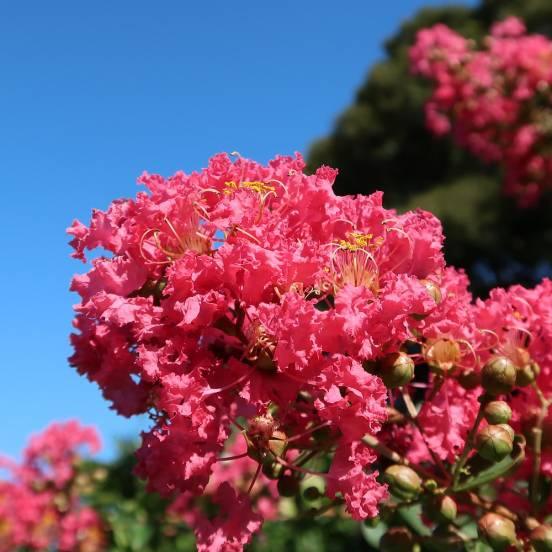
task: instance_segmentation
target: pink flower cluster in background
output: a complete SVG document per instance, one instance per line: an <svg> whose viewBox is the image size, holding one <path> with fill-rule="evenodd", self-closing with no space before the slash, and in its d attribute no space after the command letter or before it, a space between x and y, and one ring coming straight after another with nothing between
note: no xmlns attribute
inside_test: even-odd
<svg viewBox="0 0 552 552"><path fill-rule="evenodd" d="M77 221L70 228L75 257L85 261L85 250L101 249L87 273L75 277L71 286L82 298L76 307L73 366L99 386L116 411L125 416L149 412L152 429L143 434L136 472L148 481L149 489L177 499L174 508L194 527L199 550L241 550L266 519L276 517L278 496L293 496L306 479L323 478L326 506L341 508L358 520L375 516L388 491L375 466L386 459L377 455L391 448L440 481L448 482L441 466L452 465L463 450L478 411L482 366L497 359L534 374L539 364L543 392L549 392L552 363L552 297L550 281L534 289L495 290L488 301L473 302L464 273L444 265L441 225L433 215L420 210L399 214L382 206L382 194L338 198L331 189L337 171L324 167L307 176L302 157L278 157L264 166L246 159L219 154L201 172L167 178L144 173L138 181L148 189L130 200L117 200L105 211L94 211L89 227ZM519 379L513 404L518 431L539 406L537 391ZM200 510L200 496L210 495L219 514L211 518ZM395 406L407 402L412 419L396 424ZM409 393L421 393L424 401L418 413ZM542 470L550 470L545 450Z"/></svg>
<svg viewBox="0 0 552 552"><path fill-rule="evenodd" d="M434 87L431 97L425 106L427 123L431 131L438 135L452 133L456 141L486 162L498 162L503 165L505 174L505 193L516 197L521 207L535 204L543 190L552 188L552 42L542 35L527 35L523 23L514 16L493 25L489 36L478 46L441 23L420 31L410 51L411 66L413 71L431 80Z"/></svg>
<svg viewBox="0 0 552 552"><path fill-rule="evenodd" d="M0 480L0 551L10 552L21 547L30 550L50 550L92 552L104 550L104 531L99 515L91 508L83 504L79 492L77 474L78 450L86 445L93 453L101 447L95 429L81 426L76 420L64 423L54 423L40 434L33 436L23 454L23 459L20 465L8 459L0 458L0 466L9 473L8 479Z"/></svg>

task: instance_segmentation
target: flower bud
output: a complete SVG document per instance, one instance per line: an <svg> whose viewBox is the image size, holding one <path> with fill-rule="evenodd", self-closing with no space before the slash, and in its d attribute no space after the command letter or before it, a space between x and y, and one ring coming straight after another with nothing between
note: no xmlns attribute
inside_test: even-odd
<svg viewBox="0 0 552 552"><path fill-rule="evenodd" d="M385 470L383 480L389 484L392 493L399 498L407 500L415 497L421 491L422 485L422 481L416 472L407 466L395 464L390 466Z"/></svg>
<svg viewBox="0 0 552 552"><path fill-rule="evenodd" d="M429 295L432 297L436 304L439 304L442 300L442 294L440 289L438 285L434 282L426 279L419 280L424 286Z"/></svg>
<svg viewBox="0 0 552 552"><path fill-rule="evenodd" d="M287 497L293 497L298 493L299 489L299 482L295 476L289 475L282 475L278 480L277 484L277 488L280 496Z"/></svg>
<svg viewBox="0 0 552 552"><path fill-rule="evenodd" d="M516 381L516 369L513 363L507 357L495 357L487 362L483 368L482 373L482 387L491 395L497 395L509 393L514 388Z"/></svg>
<svg viewBox="0 0 552 552"><path fill-rule="evenodd" d="M268 447L271 452L276 456L281 457L283 456L287 447L287 437L285 433L279 430L275 430L269 440Z"/></svg>
<svg viewBox="0 0 552 552"><path fill-rule="evenodd" d="M532 530L529 537L530 542L536 552L552 552L552 527L548 525L540 525Z"/></svg>
<svg viewBox="0 0 552 552"><path fill-rule="evenodd" d="M414 545L414 539L411 532L405 527L392 527L381 538L379 545L379 550L382 552L408 552L412 550Z"/></svg>
<svg viewBox="0 0 552 552"><path fill-rule="evenodd" d="M433 479L427 479L423 484L424 489L429 492L433 494L437 489L438 487L438 483Z"/></svg>
<svg viewBox="0 0 552 552"><path fill-rule="evenodd" d="M457 506L455 501L449 496L444 495L436 497L429 502L426 509L426 512L429 518L439 523L447 523L452 521L456 518L457 512Z"/></svg>
<svg viewBox="0 0 552 552"><path fill-rule="evenodd" d="M516 539L515 525L512 521L504 517L494 513L487 513L479 520L478 527L479 536L496 551L502 551L515 543Z"/></svg>
<svg viewBox="0 0 552 552"><path fill-rule="evenodd" d="M497 400L489 402L484 409L484 414L485 418L489 424L504 424L508 423L511 418L512 414L511 408L509 406L505 401L500 401Z"/></svg>
<svg viewBox="0 0 552 552"><path fill-rule="evenodd" d="M512 452L513 448L513 441L510 432L499 425L489 425L478 432L476 439L476 448L480 456L492 462L499 461Z"/></svg>
<svg viewBox="0 0 552 552"><path fill-rule="evenodd" d="M535 362L532 361L525 364L521 367L518 367L516 373L516 385L522 387L529 385L535 381L537 377L540 373L540 366Z"/></svg>
<svg viewBox="0 0 552 552"><path fill-rule="evenodd" d="M400 352L387 354L381 361L381 369L379 374L387 388L394 388L402 386L410 382L414 376L414 370L415 366L413 361L407 354Z"/></svg>
<svg viewBox="0 0 552 552"><path fill-rule="evenodd" d="M503 423L501 424L497 424L497 425L507 431L509 435L513 442L515 435L514 429L508 424L504 423Z"/></svg>
<svg viewBox="0 0 552 552"><path fill-rule="evenodd" d="M444 337L426 343L423 349L423 353L426 360L431 371L441 376L446 376L454 371L458 362L461 360L462 356L460 345L456 340Z"/></svg>

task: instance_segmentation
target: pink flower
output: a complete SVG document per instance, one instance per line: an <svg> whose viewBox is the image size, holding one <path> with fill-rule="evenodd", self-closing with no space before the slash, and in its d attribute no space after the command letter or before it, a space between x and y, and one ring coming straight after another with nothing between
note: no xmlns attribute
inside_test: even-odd
<svg viewBox="0 0 552 552"><path fill-rule="evenodd" d="M0 466L10 471L11 479L0 482L0 551L7 552L21 548L36 550L55 549L70 552L81 546L92 552L99 552L105 548L105 538L103 524L98 513L84 504L74 484L78 474L77 464L80 449L87 446L91 452L96 452L100 446L99 438L94 428L81 426L76 420L63 423L52 424L43 432L32 437L23 454L23 460L21 464L0 458Z"/></svg>
<svg viewBox="0 0 552 552"><path fill-rule="evenodd" d="M544 190L550 188L550 163L544 163L535 171L535 159L543 156L548 162L551 158L547 147L546 116L541 104L552 84L552 42L542 35L527 35L523 22L513 16L492 25L490 36L486 37L478 48L470 47L465 39L441 24L420 31L410 51L411 69L432 81L433 92L425 107L427 125L433 133L440 136L451 133L456 141L484 161L501 163L505 170L504 192L517 198L520 208L535 204Z"/></svg>
<svg viewBox="0 0 552 552"><path fill-rule="evenodd" d="M328 476L328 495L334 497L337 493L341 493L345 500L347 510L354 519L361 520L377 515L379 503L386 499L388 495L386 486L376 482L377 472L367 473L366 467L375 461L374 455L367 446L361 443L355 443L345 443L340 445L335 454Z"/></svg>
<svg viewBox="0 0 552 552"><path fill-rule="evenodd" d="M215 518L210 520L204 517L199 517L194 528L197 541L197 548L199 552L238 552L242 550L244 545L249 543L254 533L258 531L262 524L261 516L252 512L248 496L243 494L238 495L227 482L221 484L214 498L214 502L220 507L220 514Z"/></svg>

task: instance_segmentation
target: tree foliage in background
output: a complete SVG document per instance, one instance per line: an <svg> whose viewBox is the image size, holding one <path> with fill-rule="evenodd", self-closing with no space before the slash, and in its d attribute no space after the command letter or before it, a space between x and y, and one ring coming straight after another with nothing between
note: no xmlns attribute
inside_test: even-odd
<svg viewBox="0 0 552 552"><path fill-rule="evenodd" d="M425 9L403 24L398 32L385 45L387 58L374 66L358 91L354 102L339 118L332 133L312 146L309 159L310 167L316 167L323 163L340 168L335 190L340 194L368 193L381 188L385 193L386 204L402 210L419 207L432 211L443 221L447 237L446 252L449 263L468 268L475 293L484 293L492 286L518 282L530 285L551 271L552 251L552 224L550 220L551 197L544 197L537 208L522 210L500 192L502 177L500 167L483 165L470 154L461 150L449 139L435 138L426 128L423 106L430 94L430 85L422 79L411 74L409 69L408 52L418 30L441 22L467 37L479 40L486 34L492 22L514 14L525 20L529 31L552 36L552 3L547 0L484 0L477 8L456 6Z"/></svg>

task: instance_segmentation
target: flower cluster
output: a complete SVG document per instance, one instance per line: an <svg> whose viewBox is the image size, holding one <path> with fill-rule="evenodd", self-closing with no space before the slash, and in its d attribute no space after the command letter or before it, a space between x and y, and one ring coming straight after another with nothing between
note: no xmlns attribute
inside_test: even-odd
<svg viewBox="0 0 552 552"><path fill-rule="evenodd" d="M489 36L484 39L480 48L441 23L419 32L410 52L411 65L414 72L422 75L432 81L434 87L432 95L425 107L428 126L437 136L452 133L456 141L486 162L500 162L505 168L505 192L518 198L519 205L525 206L535 203L544 189L550 189L552 170L552 42L542 35L527 35L523 23L514 16L493 25Z"/></svg>
<svg viewBox="0 0 552 552"><path fill-rule="evenodd" d="M334 196L331 187L337 171L325 167L307 177L301 156L276 158L265 167L245 159L216 155L203 172L187 175L179 173L168 179L144 173L139 180L150 190L133 200L118 200L105 212L95 211L89 228L76 221L71 228L76 257L84 259L84 250L99 247L111 254L94 259L89 273L74 278L72 288L81 295L72 339L75 350L71 363L99 385L116 410L125 416L148 411L154 423L139 449L137 473L148 480L149 488L162 493L203 494L215 464L225 460L225 452L238 439L240 455L253 458L264 477L298 479L311 472L304 465L329 452L334 456L326 476L328 497L343 496L349 513L358 519L374 515L387 490L370 466L377 456L361 441L364 435L377 433L386 415L386 389L380 379L364 370L362 362L396 352L437 304L428 290L429 281L440 282L443 276L440 223L431 215L421 211L400 215L382 207L382 194L355 198ZM254 516L250 524L240 524L240 533L223 537L240 547L261 522ZM236 528L224 518L212 526L215 533ZM250 497L242 492L230 499L248 509ZM227 500L235 490L222 482L219 500ZM198 541L211 542L205 523L198 530Z"/></svg>
<svg viewBox="0 0 552 552"><path fill-rule="evenodd" d="M61 424L53 424L42 433L31 438L20 465L5 458L0 460L0 466L9 472L10 477L0 482L0 551L10 552L21 547L27 550L44 550L54 548L61 551L92 552L104 550L104 530L99 516L95 510L83 504L80 494L77 470L78 450L85 445L93 452L99 448L98 436L92 428L82 427L76 420Z"/></svg>
<svg viewBox="0 0 552 552"><path fill-rule="evenodd" d="M382 207L382 194L338 198L331 189L337 171L324 167L307 176L301 156L276 158L266 166L220 153L201 172L164 178L144 173L138 181L149 189L133 199L115 201L107 211L95 211L88 227L76 221L69 230L76 257L86 262L85 250L101 249L86 274L74 277L72 288L82 299L76 307L73 365L101 388L115 410L126 416L148 412L152 423L137 453L137 474L147 480L149 489L176 500L173 507L194 529L199 550L242 550L265 520L278 516L277 498L307 494L320 512L343 510L356 519L374 518L384 500L386 510L427 492L431 512L457 512L451 494L464 492L489 475L476 475L496 461L506 470L520 464L532 481L521 500L539 507L535 514L540 521L552 508L535 494L539 478L552 475L552 419L548 415L552 361L552 283L545 281L535 289L494 290L488 300L474 302L464 273L444 264L440 221L422 210L400 214ZM468 496L467 510L481 507ZM523 462L526 435L528 458Z"/></svg>

